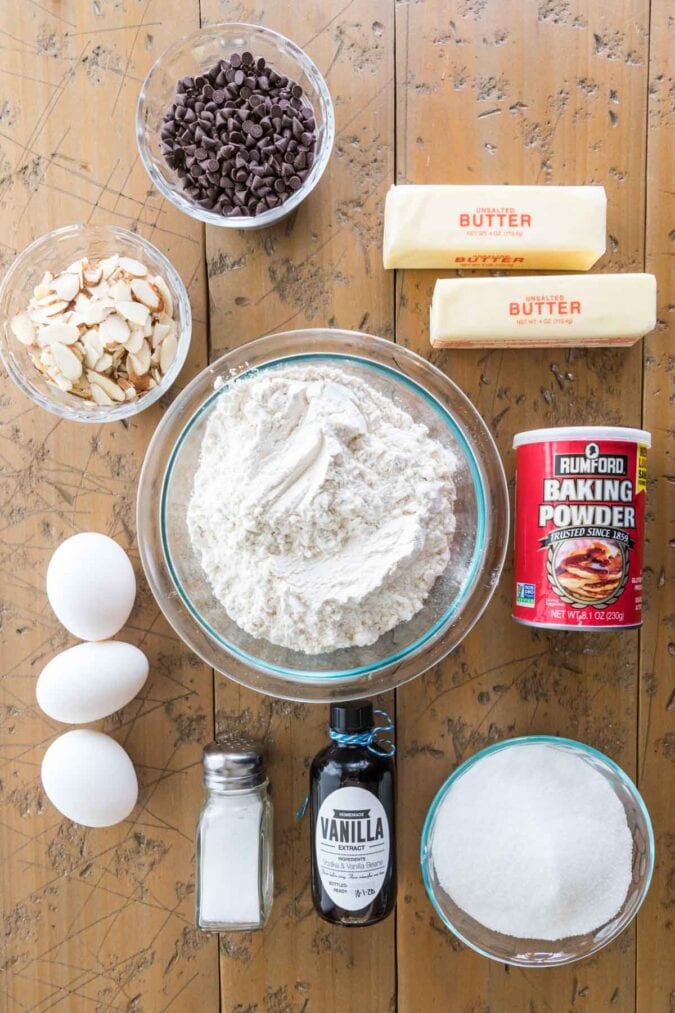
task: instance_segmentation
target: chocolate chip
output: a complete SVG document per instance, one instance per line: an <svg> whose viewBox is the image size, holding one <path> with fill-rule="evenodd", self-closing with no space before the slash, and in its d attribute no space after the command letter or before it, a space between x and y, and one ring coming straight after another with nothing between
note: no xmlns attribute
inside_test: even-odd
<svg viewBox="0 0 675 1013"><path fill-rule="evenodd" d="M160 130L160 149L167 164L181 181L183 191L198 207L227 216L245 217L256 216L281 205L302 186L314 162L317 137L315 118L299 84L271 68L263 58L244 52L222 60L196 78L186 77L177 82L174 103L164 116Z"/></svg>

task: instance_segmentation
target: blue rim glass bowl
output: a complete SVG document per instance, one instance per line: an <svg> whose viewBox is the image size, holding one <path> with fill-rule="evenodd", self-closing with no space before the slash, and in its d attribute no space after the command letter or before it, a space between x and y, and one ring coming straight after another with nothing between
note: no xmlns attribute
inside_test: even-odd
<svg viewBox="0 0 675 1013"><path fill-rule="evenodd" d="M648 891L654 867L654 839L650 816L642 798L633 782L615 762L590 746L573 740L544 735L536 735L502 741L477 753L459 766L444 783L436 795L428 811L421 838L421 868L426 891L438 915L449 930L463 943L483 956L502 963L523 967L546 967L568 964L589 956L606 946L626 928L636 915ZM517 938L488 929L460 909L439 883L434 864L434 836L436 816L442 803L459 779L474 765L493 753L510 748L542 744L573 753L591 766L606 779L624 807L633 842L633 875L626 898L619 912L608 922L593 932L557 941Z"/></svg>
<svg viewBox="0 0 675 1013"><path fill-rule="evenodd" d="M389 341L354 332L309 330L270 335L230 352L199 375L175 401L156 430L146 456L139 485L138 506L139 547L146 576L162 610L178 634L211 666L248 687L280 697L311 701L358 698L391 689L426 670L455 648L481 615L495 588L502 568L508 537L508 496L502 463L486 426L467 398L443 373L417 355ZM206 423L217 399L227 394L228 385L250 372L309 362L326 363L357 375L393 399L457 455L459 464L455 478L457 527L446 572L439 577L422 610L411 620L382 635L374 645L314 655L293 651L250 636L237 626L214 596L188 537L186 515Z"/></svg>
<svg viewBox="0 0 675 1013"><path fill-rule="evenodd" d="M251 24L231 22L211 25L177 41L162 54L150 70L140 90L136 115L136 136L139 153L146 170L157 189L181 211L203 222L220 227L253 230L273 225L291 213L316 187L329 161L335 138L335 121L333 105L325 80L309 56L297 45L277 32ZM201 208L185 195L177 175L166 163L160 148L160 132L164 115L172 106L177 82L186 75L196 76L210 69L222 59L247 49L257 57L264 57L275 70L292 78L303 88L304 96L312 107L316 124L317 139L314 165L300 188L284 203L255 217L229 217Z"/></svg>
<svg viewBox="0 0 675 1013"><path fill-rule="evenodd" d="M136 233L111 225L87 225L79 224L59 228L36 239L19 254L10 266L0 285L0 357L10 376L22 392L42 408L66 420L91 423L112 422L128 418L145 410L165 394L175 381L185 361L191 342L192 319L190 303L186 289L177 271L164 254L148 240ZM42 375L30 358L27 348L19 343L11 331L11 318L26 308L36 286L47 269L57 274L74 261L86 256L92 259L101 259L115 253L137 259L163 277L172 295L177 326L178 346L174 361L157 386L134 400L108 406L85 401L74 394L60 390Z"/></svg>

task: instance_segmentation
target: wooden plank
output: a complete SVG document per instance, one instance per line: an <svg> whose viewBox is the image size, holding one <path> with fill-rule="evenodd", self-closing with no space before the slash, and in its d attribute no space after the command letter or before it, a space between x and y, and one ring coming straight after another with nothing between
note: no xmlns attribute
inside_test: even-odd
<svg viewBox="0 0 675 1013"><path fill-rule="evenodd" d="M656 869L652 886L637 925L638 952L637 1008L640 1013L666 1009L672 1004L675 985L672 962L663 958L674 950L672 909L675 902L675 820L673 806L673 761L675 757L675 692L673 680L673 514L672 405L673 401L672 352L675 327L673 296L675 289L675 261L673 257L675 202L672 185L674 125L672 59L675 41L675 24L670 3L656 0L651 12L647 170L646 268L658 276L658 329L644 341L644 427L653 434L654 442L650 453L645 571L647 612L642 632L638 782L652 817L656 839Z"/></svg>
<svg viewBox="0 0 675 1013"><path fill-rule="evenodd" d="M362 329L386 336L393 335L393 282L380 268L380 218L385 192L393 178L393 8L386 0L362 0L357 4L340 0L297 6L275 0L266 5L263 21L305 48L325 75L336 109L337 133L334 153L321 183L293 217L274 228L247 235L209 228L207 234L212 357L264 333L315 326ZM265 739L275 802L276 896L270 923L261 935L221 938L221 983L224 1009L317 1010L326 1013L368 1009L370 1013L383 1013L394 1007L394 917L373 928L350 931L329 926L314 913L310 896L308 826L295 823L294 813L306 792L309 761L326 740L327 708L266 699L220 678L216 684L217 726L220 731L233 728ZM203 20L260 21L260 10L250 4L201 0Z"/></svg>
<svg viewBox="0 0 675 1013"><path fill-rule="evenodd" d="M72 642L51 613L43 588L49 555L63 538L79 530L102 530L128 549L140 577L134 529L136 487L144 450L163 410L159 405L125 424L85 425L61 422L29 403L4 377L1 402L2 602L0 706L0 854L3 870L3 931L0 946L0 1006L3 1010L214 1008L218 997L217 942L198 934L193 926L193 835L200 791L200 744L212 734L212 676L168 629L142 578L135 609L121 636L143 646L151 661L151 676L141 695L119 714L99 725L124 743L136 765L141 786L140 804L127 821L110 830L86 830L60 818L41 792L38 769L47 744L62 728L39 712L34 698L35 677L50 656ZM0 18L0 206L3 222L0 259L2 269L29 240L52 228L76 222L115 223L153 240L174 262L189 285L196 320L191 355L182 383L206 363L203 230L159 199L140 165L134 139L134 109L140 83L158 54L180 34L198 27L197 6L173 0L122 0L113 4L84 0L28 2L2 5Z"/></svg>
<svg viewBox="0 0 675 1013"><path fill-rule="evenodd" d="M465 0L448 6L423 1L397 4L397 178L399 182L603 183L608 191L610 247L599 270L641 270L643 265L645 112L648 8L647 0L629 0L611 5L541 0ZM601 748L635 773L637 634L575 634L527 630L510 621L511 563L483 620L452 658L398 693L402 897L398 912L398 976L401 1010L568 1009L583 1001L595 1008L633 1009L635 936L631 929L595 959L543 975L504 967L479 958L444 931L424 895L418 868L419 837L424 815L434 793L457 763L488 743L517 734L548 732L577 738ZM496 437L511 482L513 478L512 434L523 429L556 424L641 423L641 350L431 352L428 340L428 310L436 272L408 271L397 277L396 338L435 361L469 395Z"/></svg>

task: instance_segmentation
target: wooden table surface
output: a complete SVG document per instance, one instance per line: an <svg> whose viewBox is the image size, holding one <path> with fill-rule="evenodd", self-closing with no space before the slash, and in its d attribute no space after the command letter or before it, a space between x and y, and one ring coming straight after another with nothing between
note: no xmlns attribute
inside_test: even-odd
<svg viewBox="0 0 675 1013"><path fill-rule="evenodd" d="M0 11L0 270L34 237L65 224L114 222L148 237L173 259L188 286L196 319L189 362L168 401L123 424L79 425L63 422L35 407L4 377L1 397L0 798L3 928L0 937L0 1008L4 1011L228 1011L242 1013L601 1011L672 1011L675 900L673 602L668 596L668 497L669 355L672 351L674 225L672 179L674 10L668 0L266 0L5 0ZM403 343L430 358L468 393L498 442L512 485L514 431L559 423L644 425L655 436L649 462L645 624L641 632L577 634L528 630L510 621L510 561L487 614L451 658L385 700L397 716L399 889L397 914L379 926L354 932L328 926L312 910L308 878L308 827L294 822L311 758L325 740L326 709L258 696L211 672L172 634L140 574L134 520L136 487L145 447L170 398L212 358L263 333L313 325L360 329ZM417 859L424 812L439 785L458 762L494 740L531 731L576 737L608 753L637 781L652 812L658 859L652 889L636 923L594 959L556 971L519 971L480 958L443 929L425 896ZM596 270L654 271L659 282L658 329L630 350L429 352L427 313L435 272L384 272L380 264L384 192L394 182L604 184L608 195L608 251ZM177 37L217 20L261 21L304 46L325 75L335 103L338 138L321 185L294 216L274 229L247 235L206 228L180 214L153 190L135 151L133 120L139 85L154 60ZM48 557L62 539L81 529L107 532L129 550L140 578L137 603L123 636L149 652L152 674L140 697L100 726L124 744L139 769L140 803L128 821L110 830L88 830L60 818L40 790L39 767L46 746L62 729L38 710L34 694L36 676L48 658L71 642L51 613L43 588ZM225 728L260 734L268 750L276 809L276 897L270 923L263 933L208 937L193 928L193 832L200 801L200 757L202 745Z"/></svg>

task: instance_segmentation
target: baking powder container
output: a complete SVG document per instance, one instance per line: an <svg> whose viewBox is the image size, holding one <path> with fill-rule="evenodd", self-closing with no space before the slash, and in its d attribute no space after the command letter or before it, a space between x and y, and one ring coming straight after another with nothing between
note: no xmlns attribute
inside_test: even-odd
<svg viewBox="0 0 675 1013"><path fill-rule="evenodd" d="M516 453L515 548L513 618L527 625L566 629L608 629L640 626L642 621L643 551L646 484L646 454L652 442L650 433L633 428L592 426L542 429L516 434L513 443Z"/></svg>

